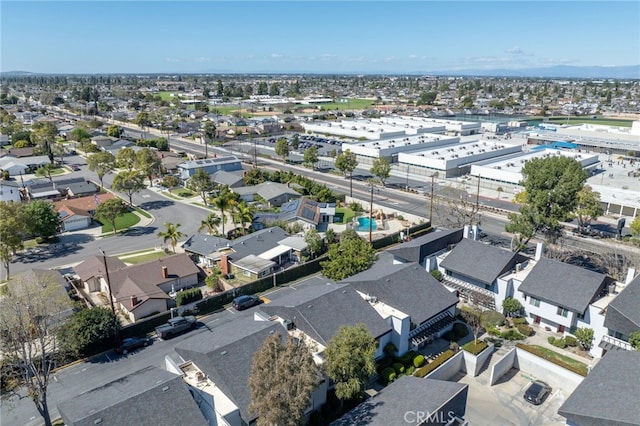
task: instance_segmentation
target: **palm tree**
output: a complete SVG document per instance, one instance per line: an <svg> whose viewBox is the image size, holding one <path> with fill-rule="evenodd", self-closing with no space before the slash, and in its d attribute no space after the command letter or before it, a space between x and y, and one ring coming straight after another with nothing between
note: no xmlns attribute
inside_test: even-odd
<svg viewBox="0 0 640 426"><path fill-rule="evenodd" d="M177 229L182 225L178 223L174 224L168 222L163 223L167 231L162 232L162 231L158 233L158 236L163 238L163 243L165 243L169 240L172 246L173 252L175 254L175 246L177 245L178 239L182 238L185 235Z"/></svg>
<svg viewBox="0 0 640 426"><path fill-rule="evenodd" d="M226 218L225 211L229 211L233 206L236 202L234 198L232 193L227 189L229 188L225 188L220 191L219 195L211 200L211 204L221 212L222 227L222 231L223 237L226 237L224 226L226 222Z"/></svg>
<svg viewBox="0 0 640 426"><path fill-rule="evenodd" d="M235 208L234 217L234 221L241 224L243 231L243 235L246 235L246 231L245 224L253 222L254 209L250 206L248 206L243 202L236 204Z"/></svg>
<svg viewBox="0 0 640 426"><path fill-rule="evenodd" d="M214 213L210 213L205 219L201 221L198 231L200 231L206 228L209 235L214 235L217 231L217 227L222 223L222 219Z"/></svg>

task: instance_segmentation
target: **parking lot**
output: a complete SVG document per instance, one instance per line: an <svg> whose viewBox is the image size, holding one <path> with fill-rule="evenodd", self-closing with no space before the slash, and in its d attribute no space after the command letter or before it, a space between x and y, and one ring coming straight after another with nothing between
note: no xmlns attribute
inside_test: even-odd
<svg viewBox="0 0 640 426"><path fill-rule="evenodd" d="M565 418L557 414L558 409L569 395L569 390L554 387L551 393L541 405L536 406L524 401L523 394L533 378L525 372L513 368L494 385L490 387L482 382L481 376L475 378L461 373L450 380L468 384L469 388L465 418L472 426L498 425L565 425Z"/></svg>

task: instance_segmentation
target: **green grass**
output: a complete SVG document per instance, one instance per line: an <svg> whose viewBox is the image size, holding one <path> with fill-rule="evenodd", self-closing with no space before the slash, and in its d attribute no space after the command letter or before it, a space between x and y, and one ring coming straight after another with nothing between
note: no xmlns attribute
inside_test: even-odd
<svg viewBox="0 0 640 426"><path fill-rule="evenodd" d="M152 215L141 209L137 207L134 207L135 211L137 212L141 215L147 218L152 218Z"/></svg>
<svg viewBox="0 0 640 426"><path fill-rule="evenodd" d="M587 117L570 117L567 121L567 117L550 117L547 121L558 124L567 124L574 125L586 123L587 124L593 124L614 126L623 127L631 127L633 120L620 120L612 119L601 117L594 119Z"/></svg>
<svg viewBox="0 0 640 426"><path fill-rule="evenodd" d="M184 188L177 188L170 190L171 193L180 197L185 198L190 198L194 196L194 192L188 189Z"/></svg>
<svg viewBox="0 0 640 426"><path fill-rule="evenodd" d="M153 252L156 250L153 248L148 248L150 249L145 249L131 252L123 253L117 256L119 257L119 258L128 256L132 256L145 253Z"/></svg>
<svg viewBox="0 0 640 426"><path fill-rule="evenodd" d="M167 256L164 251L158 251L153 253L143 254L138 256L122 258L121 260L126 263L135 264L143 263L161 258Z"/></svg>
<svg viewBox="0 0 640 426"><path fill-rule="evenodd" d="M339 223L343 224L350 223L353 219L355 215L354 211L346 207L338 207L340 208L336 208L336 219L335 223ZM338 218L342 218L339 221Z"/></svg>
<svg viewBox="0 0 640 426"><path fill-rule="evenodd" d="M375 101L368 99L349 99L348 102L336 102L332 103L320 104L322 112L323 111L348 110L361 110L370 108Z"/></svg>
<svg viewBox="0 0 640 426"><path fill-rule="evenodd" d="M170 101L176 98L171 96L171 92L166 91L162 91L158 93L163 101Z"/></svg>
<svg viewBox="0 0 640 426"><path fill-rule="evenodd" d="M585 376L587 375L588 371L588 367L585 363L575 360L572 358L559 353L539 345L531 345L536 348L541 352L544 353L547 357L555 359L563 362L573 367L577 370L583 371Z"/></svg>
<svg viewBox="0 0 640 426"><path fill-rule="evenodd" d="M125 214L116 218L116 227L118 231L128 228L137 224L141 219L134 213L129 212ZM111 223L99 221L103 224L102 228L102 232L105 233L112 232L113 230Z"/></svg>

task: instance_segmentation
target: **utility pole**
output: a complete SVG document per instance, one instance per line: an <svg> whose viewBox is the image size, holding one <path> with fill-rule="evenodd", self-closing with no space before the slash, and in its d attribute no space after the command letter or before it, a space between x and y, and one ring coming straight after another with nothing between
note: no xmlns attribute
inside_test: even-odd
<svg viewBox="0 0 640 426"><path fill-rule="evenodd" d="M430 205L430 209L429 216L430 226L433 227L433 220L432 222L433 216L433 212L434 192L434 183L436 175L434 172L431 176L431 188Z"/></svg>
<svg viewBox="0 0 640 426"><path fill-rule="evenodd" d="M103 262L105 270L106 280L108 288L109 295L109 299L111 310L117 325L115 335L115 345L119 344L120 340L120 328L113 300L112 288L111 285L105 252L100 248L99 249L102 254Z"/></svg>
<svg viewBox="0 0 640 426"><path fill-rule="evenodd" d="M369 217L369 242L371 245L372 241L372 220L373 220L372 216L373 198L373 194L374 186L372 182L370 182L370 207L369 212L370 210Z"/></svg>
<svg viewBox="0 0 640 426"><path fill-rule="evenodd" d="M480 183L481 177L482 176L478 175L477 187L476 200L476 213L479 212L479 199Z"/></svg>

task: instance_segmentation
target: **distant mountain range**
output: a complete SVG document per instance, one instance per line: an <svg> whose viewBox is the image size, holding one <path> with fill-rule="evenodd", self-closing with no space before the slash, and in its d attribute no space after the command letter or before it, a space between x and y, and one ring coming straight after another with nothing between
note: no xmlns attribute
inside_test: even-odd
<svg viewBox="0 0 640 426"><path fill-rule="evenodd" d="M361 71L348 73L342 72L327 72L323 73L298 71L280 72L269 72L257 71L253 72L213 71L188 72L134 73L95 73L99 74L228 74L312 74L317 75L322 74L345 75L349 74L360 75L423 75L446 76L466 76L532 78L569 78L586 79L590 78L601 79L611 78L616 79L640 79L640 65L624 66L570 66L560 65L550 67L515 69L494 69L476 70L472 69L462 70L434 71L416 71L403 73L397 72L376 72L372 71L366 72ZM9 71L0 72L0 76L9 77L14 76L47 75L52 73L35 73L27 71Z"/></svg>

